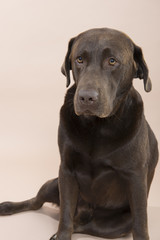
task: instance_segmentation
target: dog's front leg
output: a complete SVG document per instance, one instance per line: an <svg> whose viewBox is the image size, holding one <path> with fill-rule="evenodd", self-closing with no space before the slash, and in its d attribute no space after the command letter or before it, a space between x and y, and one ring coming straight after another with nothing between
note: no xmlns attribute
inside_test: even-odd
<svg viewBox="0 0 160 240"><path fill-rule="evenodd" d="M149 240L148 230L147 217L147 173L146 169L142 169L144 170L139 170L131 174L129 178L129 194L130 206L132 215L133 223L133 239L136 240Z"/></svg>
<svg viewBox="0 0 160 240"><path fill-rule="evenodd" d="M78 194L78 185L75 177L72 171L67 168L63 162L60 167L59 176L59 182L60 202L60 218L58 230L57 234L52 237L51 240L53 239L60 240L70 240L73 232L73 222L77 204Z"/></svg>

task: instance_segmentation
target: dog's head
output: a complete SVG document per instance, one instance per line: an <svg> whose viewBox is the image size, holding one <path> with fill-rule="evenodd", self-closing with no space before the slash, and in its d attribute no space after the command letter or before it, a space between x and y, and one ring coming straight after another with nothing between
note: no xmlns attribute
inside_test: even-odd
<svg viewBox="0 0 160 240"><path fill-rule="evenodd" d="M133 78L138 78L143 79L145 92L151 91L151 82L148 73L148 69L143 56L141 48L135 45L129 37L123 33L112 29L102 28L104 29L93 29L85 32L70 40L67 53L61 69L63 74L67 77L67 88L70 83L70 70L72 70L74 80L77 87L74 98L74 110L77 115L93 115L102 118L107 117L113 114L114 110L121 100L124 98L131 87Z"/></svg>

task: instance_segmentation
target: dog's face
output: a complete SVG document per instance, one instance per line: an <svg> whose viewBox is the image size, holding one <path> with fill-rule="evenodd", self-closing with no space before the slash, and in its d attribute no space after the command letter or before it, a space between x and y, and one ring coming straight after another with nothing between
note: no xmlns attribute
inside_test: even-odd
<svg viewBox="0 0 160 240"><path fill-rule="evenodd" d="M74 107L76 115L95 116L102 118L111 116L114 112L119 103L124 97L132 86L132 81L134 77L144 78L145 91L151 91L151 83L148 77L148 70L143 57L141 49L134 44L128 36L118 31L110 29L94 29L85 32L79 35L75 38L71 39L65 61L61 71L67 76L69 86L70 77L69 74L69 70L72 69L73 76L76 86L77 86L74 98Z"/></svg>

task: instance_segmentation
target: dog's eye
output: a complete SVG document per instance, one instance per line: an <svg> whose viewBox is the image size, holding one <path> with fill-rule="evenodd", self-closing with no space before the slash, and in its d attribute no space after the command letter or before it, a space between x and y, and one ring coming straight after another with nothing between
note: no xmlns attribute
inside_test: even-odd
<svg viewBox="0 0 160 240"><path fill-rule="evenodd" d="M79 64L82 64L83 63L83 59L80 55L76 60Z"/></svg>
<svg viewBox="0 0 160 240"><path fill-rule="evenodd" d="M109 65L114 66L115 65L117 61L113 58L109 58L109 62L108 60L109 64Z"/></svg>

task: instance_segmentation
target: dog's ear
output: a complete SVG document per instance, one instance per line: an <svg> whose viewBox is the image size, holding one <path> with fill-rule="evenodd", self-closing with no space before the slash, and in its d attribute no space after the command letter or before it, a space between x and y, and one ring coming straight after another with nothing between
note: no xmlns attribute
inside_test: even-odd
<svg viewBox="0 0 160 240"><path fill-rule="evenodd" d="M134 58L136 65L136 74L135 78L143 79L144 84L144 88L146 92L150 92L152 88L152 84L150 79L149 74L148 68L143 56L142 49L134 44Z"/></svg>
<svg viewBox="0 0 160 240"><path fill-rule="evenodd" d="M67 80L66 86L67 88L70 84L70 74L71 66L70 55L73 43L75 39L76 38L72 38L69 42L68 47L67 54L66 54L64 62L61 68L61 72L66 76Z"/></svg>

